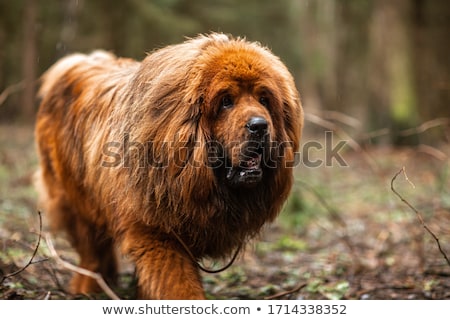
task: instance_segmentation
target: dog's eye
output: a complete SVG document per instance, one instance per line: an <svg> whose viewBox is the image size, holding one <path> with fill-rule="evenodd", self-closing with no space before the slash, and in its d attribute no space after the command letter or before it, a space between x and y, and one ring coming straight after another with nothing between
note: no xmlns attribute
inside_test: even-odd
<svg viewBox="0 0 450 320"><path fill-rule="evenodd" d="M260 97L259 99L259 103L265 107L268 107L269 105L269 99L266 97Z"/></svg>
<svg viewBox="0 0 450 320"><path fill-rule="evenodd" d="M226 95L222 97L221 106L222 108L227 109L233 107L233 100L231 96L230 95Z"/></svg>

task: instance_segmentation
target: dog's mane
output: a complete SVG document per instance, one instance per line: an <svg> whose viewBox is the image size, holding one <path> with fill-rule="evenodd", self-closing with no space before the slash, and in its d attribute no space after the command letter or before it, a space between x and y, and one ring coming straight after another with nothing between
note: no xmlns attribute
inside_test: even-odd
<svg viewBox="0 0 450 320"><path fill-rule="evenodd" d="M101 200L100 207L94 210L105 210L109 216L121 211L121 219L108 219L116 223L110 227L119 235L128 222L139 220L161 232L175 232L184 238L196 256L222 257L259 232L263 224L274 219L287 197L292 184L292 171L279 160L277 168L269 170L257 187L243 191L236 190L220 182L208 162L208 155L205 148L211 138L211 120L205 116L208 101L207 93L218 52L237 52L254 55L265 61L279 92L280 105L274 117L279 143L292 142L292 148L284 151L284 158L292 161L300 139L300 124L302 117L299 98L292 77L282 63L266 49L257 44L219 34L213 34L192 39L182 44L171 46L152 52L140 63L125 59L118 59L110 53L97 51L89 55L76 54L68 57L57 64L44 75L40 94L43 99L56 99L59 93L67 97L77 94L79 99L70 106L64 106L59 102L43 104L60 110L40 110L41 114L54 112L63 113L65 108L72 108L77 111L60 116L61 127L75 139L64 146L58 146L69 160L63 161L64 168L80 178L73 178L71 188L82 190L88 202L90 197ZM103 146L116 142L123 145L126 141L130 143L137 143L143 146L151 145L152 153L131 148L126 150L116 149L130 165L107 168L101 167Z"/></svg>

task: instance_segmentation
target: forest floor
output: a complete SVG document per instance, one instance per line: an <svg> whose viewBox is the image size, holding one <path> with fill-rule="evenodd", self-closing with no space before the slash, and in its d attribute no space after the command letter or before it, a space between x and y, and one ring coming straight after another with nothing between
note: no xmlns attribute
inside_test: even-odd
<svg viewBox="0 0 450 320"><path fill-rule="evenodd" d="M395 148L388 146L367 146L361 149L347 147L339 153L346 165L332 159L331 163L314 168L300 164L296 170L296 183L284 210L276 221L266 227L260 237L251 242L230 268L218 274L202 274L205 291L209 299L450 299L450 265L446 257L450 256L450 145L444 144L433 148L427 146ZM32 184L32 177L37 164L32 127L0 125L0 299L66 299L109 298L105 295L73 296L65 290L73 272L57 261L50 253L48 243L43 237L34 255L40 233L40 224L36 206L36 192ZM121 299L134 298L135 280L132 266L124 261L118 287L112 288ZM61 259L73 264L77 263L77 256L63 237L55 236L52 241ZM327 159L322 150L311 150L309 159ZM46 234L45 212L42 233ZM217 267L227 262L222 261L212 266ZM211 266L211 261L204 261L205 265ZM336 137L333 146L339 141Z"/></svg>

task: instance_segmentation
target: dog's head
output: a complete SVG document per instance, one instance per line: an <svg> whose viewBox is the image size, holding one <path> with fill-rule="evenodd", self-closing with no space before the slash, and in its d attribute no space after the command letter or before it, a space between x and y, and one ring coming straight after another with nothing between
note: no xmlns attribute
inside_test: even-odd
<svg viewBox="0 0 450 320"><path fill-rule="evenodd" d="M131 85L134 93L127 98L136 110L130 115L140 115L129 123L142 123L148 117L148 126L130 126L131 135L139 141L152 141L156 162L166 164L161 167L165 174L157 170L151 170L150 175L159 174L165 177L165 187L173 194L180 195L180 199L172 199L172 203L188 203L210 199L212 195L232 190L235 197L241 188L259 191L264 187L277 192L280 204L292 185L292 167L295 161L294 156L298 149L303 122L303 113L298 92L292 76L280 59L258 43L228 37L222 34L213 34L192 39L180 45L166 47L150 55L145 59ZM144 170L143 175L148 175Z"/></svg>
<svg viewBox="0 0 450 320"><path fill-rule="evenodd" d="M298 147L302 118L300 104L292 78L282 63L267 50L258 45L240 40L234 40L217 44L213 47L207 48L209 52L202 64L202 79L200 104L202 120L209 136L207 149L209 165L214 169L219 179L223 179L229 186L251 188L261 183L269 170L276 170L286 166L286 161L293 163L294 153Z"/></svg>

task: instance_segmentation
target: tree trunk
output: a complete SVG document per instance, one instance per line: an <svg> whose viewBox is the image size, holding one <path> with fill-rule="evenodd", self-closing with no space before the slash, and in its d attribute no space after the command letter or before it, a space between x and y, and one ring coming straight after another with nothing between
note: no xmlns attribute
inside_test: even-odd
<svg viewBox="0 0 450 320"><path fill-rule="evenodd" d="M369 54L369 105L372 128L386 128L391 130L390 142L397 144L409 143L415 143L414 137L405 140L397 135L400 130L416 125L417 121L417 115L416 94L414 90L413 75L414 77L411 49L411 8L409 0L378 0L373 9L370 30L370 40L371 46Z"/></svg>
<svg viewBox="0 0 450 320"><path fill-rule="evenodd" d="M36 30L36 24L38 7L35 0L27 0L25 4L23 21L24 25L24 34L23 57L22 65L23 67L23 72L24 90L22 98L22 118L26 121L30 121L34 118L35 110L35 93L37 61Z"/></svg>
<svg viewBox="0 0 450 320"><path fill-rule="evenodd" d="M63 21L60 33L60 40L57 46L58 52L58 56L62 57L73 51L73 43L77 33L78 23L78 14L80 10L82 10L84 3L82 0L66 0L62 3Z"/></svg>
<svg viewBox="0 0 450 320"><path fill-rule="evenodd" d="M419 94L420 113L423 121L431 120L440 117L450 117L450 47L449 43L450 25L450 3L447 1L432 1L414 0L414 15L415 25L414 36L415 34L414 60L416 67L416 88Z"/></svg>

